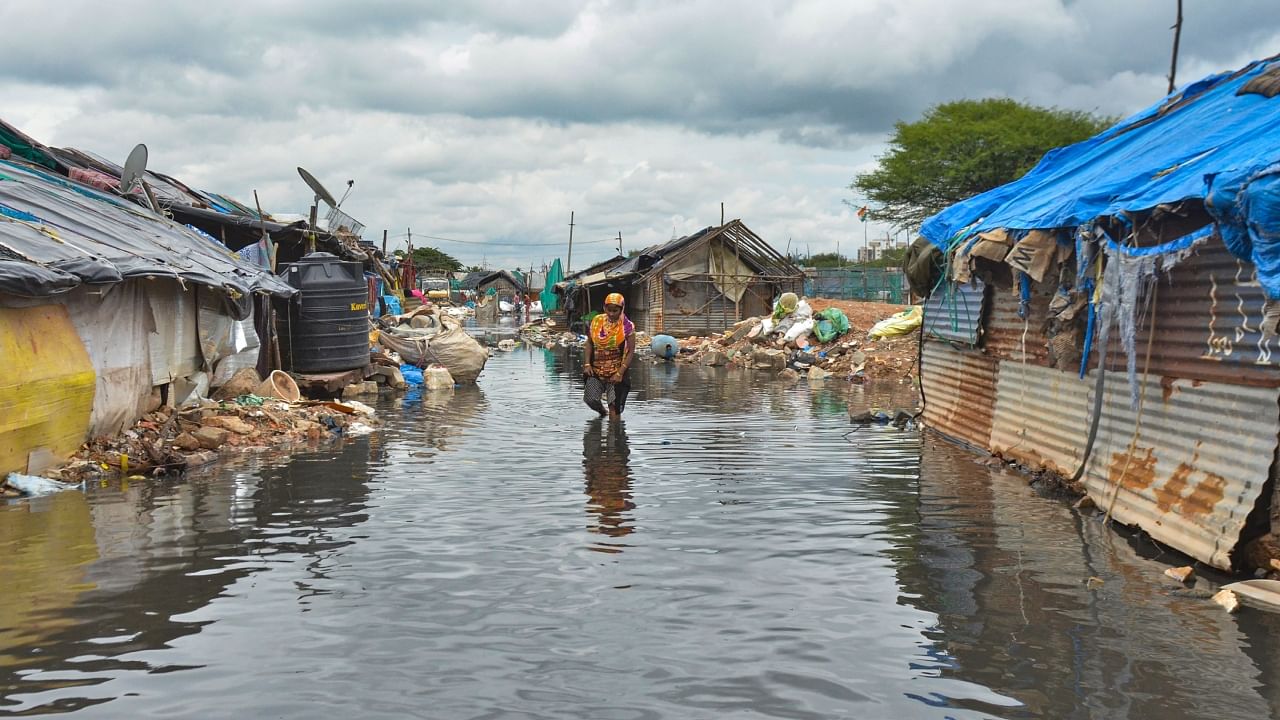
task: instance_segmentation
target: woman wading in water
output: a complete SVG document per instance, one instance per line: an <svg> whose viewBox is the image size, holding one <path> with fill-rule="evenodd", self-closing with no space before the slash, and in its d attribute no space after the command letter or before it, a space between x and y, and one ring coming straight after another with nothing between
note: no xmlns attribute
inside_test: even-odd
<svg viewBox="0 0 1280 720"><path fill-rule="evenodd" d="M610 419L617 419L622 414L630 388L627 372L635 354L634 324L623 314L624 298L620 293L612 293L605 297L604 313L594 318L589 329L589 340L585 346L585 355L583 369L585 380L584 402L601 415L606 415L605 403Z"/></svg>

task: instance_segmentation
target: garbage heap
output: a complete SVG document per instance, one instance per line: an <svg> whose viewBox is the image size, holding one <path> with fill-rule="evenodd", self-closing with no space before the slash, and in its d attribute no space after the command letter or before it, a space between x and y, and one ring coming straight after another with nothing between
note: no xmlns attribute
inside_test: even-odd
<svg viewBox="0 0 1280 720"><path fill-rule="evenodd" d="M907 381L915 376L922 312L919 306L901 306L878 303L818 299L808 300L787 292L775 304L771 316L745 318L716 336L684 338L678 341L677 362L715 366L734 365L766 372L793 379L805 374L811 379L840 378L858 383L872 377Z"/></svg>
<svg viewBox="0 0 1280 720"><path fill-rule="evenodd" d="M378 326L373 335L372 340L388 363L397 365L402 376L405 369L402 365L410 365L430 371L447 370L454 384L474 384L489 358L488 351L465 331L459 319L454 315L428 304L408 314L384 316L378 319Z"/></svg>
<svg viewBox="0 0 1280 720"><path fill-rule="evenodd" d="M116 477L133 478L175 473L208 464L216 459L220 452L275 449L295 443L321 443L345 436L356 436L369 433L377 423L373 409L362 403L298 400L292 402L250 393L223 400L206 400L187 408L161 407L147 414L130 428L113 437L96 438L84 444L68 463L39 473L44 477L71 483ZM21 494L16 483L0 478L0 496L9 497Z"/></svg>
<svg viewBox="0 0 1280 720"><path fill-rule="evenodd" d="M557 346L564 347L579 347L586 343L586 336L572 332L561 326L552 318L547 317L532 321L522 325L518 333L525 343L551 349Z"/></svg>

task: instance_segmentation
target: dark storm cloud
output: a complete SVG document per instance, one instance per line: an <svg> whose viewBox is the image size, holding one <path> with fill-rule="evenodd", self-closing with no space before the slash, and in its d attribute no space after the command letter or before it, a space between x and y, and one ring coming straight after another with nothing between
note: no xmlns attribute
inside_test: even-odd
<svg viewBox="0 0 1280 720"><path fill-rule="evenodd" d="M443 112L490 118L533 118L558 123L666 122L714 133L751 133L770 128L812 145L822 136L795 132L796 126L832 126L846 132L886 132L895 120L912 118L939 100L997 92L1048 103L1062 87L1103 84L1122 70L1157 77L1167 71L1172 3L1149 0L1134 3L1082 2L968 3L961 13L950 2L898 3L839 3L754 3L733 8L713 3L609 3L420 2L377 0L370 2L286 2L257 4L56 3L8 4L0 12L5 27L93 28L67 37L79 61L69 61L67 45L36 32L11 34L0 51L0 76L27 82L100 87L111 91L113 99L159 113L187 114L202 102L214 114L290 117L299 104L419 115ZM1233 61L1235 51L1276 35L1272 3L1256 0L1226 4L1188 2L1183 63ZM1134 106L1130 99L1101 99L1100 110Z"/></svg>
<svg viewBox="0 0 1280 720"><path fill-rule="evenodd" d="M373 228L402 227L474 243L493 238L560 241L572 209L584 237L610 237L622 230L628 246L651 244L719 221L719 202L779 247L789 238L819 252L885 229L857 223L844 203L853 174L871 169L895 120L912 120L939 101L992 95L1108 114L1126 114L1158 100L1165 91L1174 0L820 0L732 2L721 0L550 0L542 1L284 0L250 3L11 1L0 5L6 40L0 47L0 86L6 90L6 118L48 142L123 156L135 141L147 141L156 168L203 187L246 198L257 188L270 209L303 210L311 198L293 168L303 164L333 186L357 179L346 208ZM1180 82L1280 51L1280 17L1269 0L1186 0ZM528 261L527 253L444 245L467 261ZM602 258L608 247L589 246L574 261Z"/></svg>

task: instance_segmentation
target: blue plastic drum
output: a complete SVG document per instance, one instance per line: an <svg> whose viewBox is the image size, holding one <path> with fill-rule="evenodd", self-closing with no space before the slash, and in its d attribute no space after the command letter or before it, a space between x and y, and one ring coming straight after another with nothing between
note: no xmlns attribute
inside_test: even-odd
<svg viewBox="0 0 1280 720"><path fill-rule="evenodd" d="M672 336L659 334L653 337L650 346L651 350L655 356L669 360L675 358L679 348L677 341Z"/></svg>

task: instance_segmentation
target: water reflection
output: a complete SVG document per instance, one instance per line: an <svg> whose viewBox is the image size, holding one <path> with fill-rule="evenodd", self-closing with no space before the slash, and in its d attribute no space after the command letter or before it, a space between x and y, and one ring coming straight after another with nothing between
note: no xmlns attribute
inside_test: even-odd
<svg viewBox="0 0 1280 720"><path fill-rule="evenodd" d="M456 444L464 439L468 432L479 426L477 419L489 406L484 392L480 385L469 385L459 387L434 390L416 388L402 401L406 410L419 405L422 410L414 445L410 452L411 456L427 458L454 449Z"/></svg>
<svg viewBox="0 0 1280 720"><path fill-rule="evenodd" d="M586 485L585 492L588 497L587 512L595 516L595 522L589 530L611 538L625 537L633 532L631 512L635 507L631 491L631 473L628 461L630 452L625 424L621 421L606 422L598 417L588 421L583 437L583 465ZM599 552L620 553L625 544L603 540L589 548Z"/></svg>
<svg viewBox="0 0 1280 720"><path fill-rule="evenodd" d="M1232 617L1205 600L1206 588L1188 590L1160 580L1162 549L1117 527L1105 527L1097 514L1077 512L1058 498L1039 497L1020 476L978 465L971 454L932 438L922 449L918 518L907 522L916 538L906 542L914 551L897 556L906 602L936 613L938 622L924 634L932 641L921 664L944 677L979 684L1023 706L1011 714L1039 718L1123 718L1280 717L1275 688L1276 618L1255 613ZM976 700L936 696L913 698L941 706L1004 714L1011 711Z"/></svg>
<svg viewBox="0 0 1280 720"><path fill-rule="evenodd" d="M93 717L548 717L711 718L744 716L941 718L1280 717L1280 621L1262 612L1231 616L1161 577L1160 549L1127 539L1058 500L1034 495L1022 478L984 467L970 454L913 432L871 425L852 432L838 405L902 407L897 388L777 382L732 367L642 366L633 370L638 397L624 424L587 418L574 355L537 349L495 354L478 386L380 404L381 432L336 446L235 462L180 481L111 486L0 509L0 716L83 710Z"/></svg>
<svg viewBox="0 0 1280 720"><path fill-rule="evenodd" d="M223 467L212 479L194 474L180 481L127 482L116 481L4 508L0 515L0 553L4 553L0 637L0 715L72 711L110 701L122 693L105 687L132 671L156 676L204 666L207 659L183 658L180 653L138 659L150 649L167 647L202 632L213 619L204 616L213 602L245 594L234 590L236 584L277 565L294 565L302 571L285 591L301 606L325 592L326 574L352 540L341 533L367 520L368 469L383 453L372 435L314 452L296 451L290 463L259 466L256 459L245 458L239 471ZM23 548L47 537L54 555L36 545L29 563Z"/></svg>

